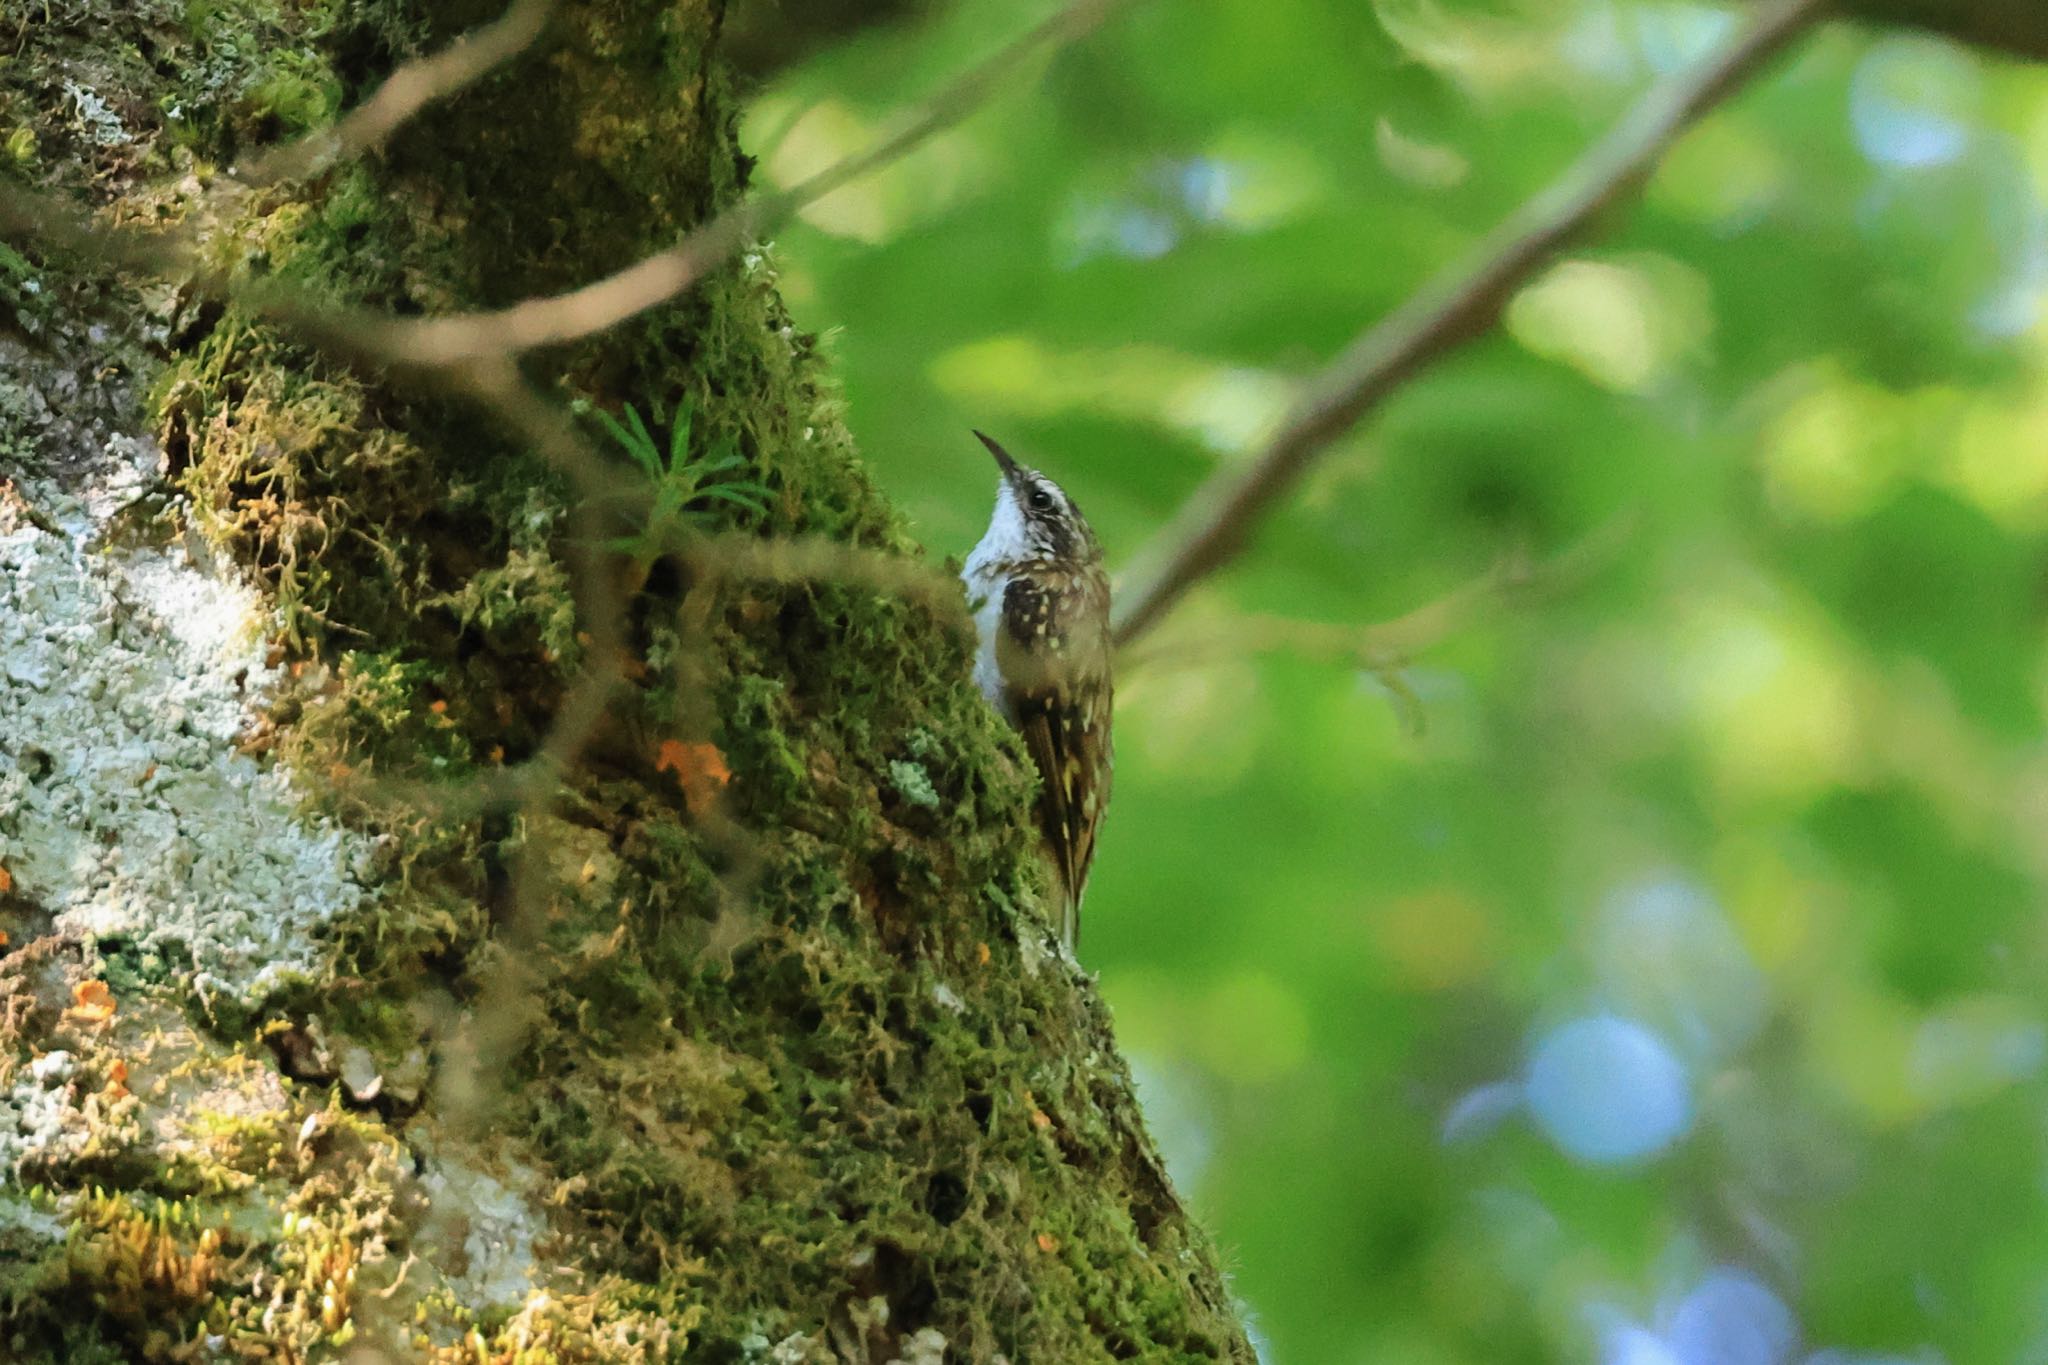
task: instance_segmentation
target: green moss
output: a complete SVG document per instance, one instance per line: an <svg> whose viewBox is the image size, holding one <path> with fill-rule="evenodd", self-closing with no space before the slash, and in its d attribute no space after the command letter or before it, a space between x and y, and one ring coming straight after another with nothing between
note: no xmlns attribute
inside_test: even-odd
<svg viewBox="0 0 2048 1365"><path fill-rule="evenodd" d="M342 94L340 82L324 62L308 53L282 52L261 77L253 82L234 106L237 120L256 130L275 130L282 133L298 133L329 123L338 111Z"/></svg>
<svg viewBox="0 0 2048 1365"><path fill-rule="evenodd" d="M304 1116L264 1087L269 1068L251 1071L241 1054L220 1054L158 1015L147 1051L158 1063L176 1055L176 1064L133 1079L147 1092L120 1101L128 1107L148 1103L174 1157L160 1172L114 1170L128 1185L72 1184L93 1167L88 1156L56 1171L60 1183L37 1190L0 1236L0 1339L13 1359L183 1360L205 1358L204 1340L266 1343L269 1350L296 1353L346 1335L364 1248L383 1254L382 1229L401 1173L390 1138L346 1114ZM109 1098L122 1089L123 1065L100 1092ZM173 1184L177 1195L149 1194L151 1184ZM207 1107L239 1095L234 1113ZM209 1088L195 1097L189 1084L203 1075ZM130 1028L128 1046L144 1035Z"/></svg>
<svg viewBox="0 0 2048 1365"><path fill-rule="evenodd" d="M36 469L35 455L37 447L36 427L30 394L18 387L0 380L0 467L13 471ZM4 280L0 280L0 289L4 289Z"/></svg>

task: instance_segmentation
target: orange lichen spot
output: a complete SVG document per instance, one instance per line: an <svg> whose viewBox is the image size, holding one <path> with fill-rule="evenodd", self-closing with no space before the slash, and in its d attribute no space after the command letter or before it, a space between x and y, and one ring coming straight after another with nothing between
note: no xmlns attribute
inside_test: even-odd
<svg viewBox="0 0 2048 1365"><path fill-rule="evenodd" d="M150 762L138 780L138 785L146 784L155 776L159 769L159 765L155 762Z"/></svg>
<svg viewBox="0 0 2048 1365"><path fill-rule="evenodd" d="M488 751L488 760L494 764L502 764L505 757L505 750L503 744L493 744Z"/></svg>
<svg viewBox="0 0 2048 1365"><path fill-rule="evenodd" d="M116 1058L109 1069L106 1089L116 1097L124 1097L130 1093L127 1086L129 1070L124 1059Z"/></svg>
<svg viewBox="0 0 2048 1365"><path fill-rule="evenodd" d="M328 776L330 780L339 783L345 781L353 776L353 768L347 763L340 761L335 761L328 766Z"/></svg>
<svg viewBox="0 0 2048 1365"><path fill-rule="evenodd" d="M976 942L976 956L977 966L986 967L991 959L991 950L986 942Z"/></svg>
<svg viewBox="0 0 2048 1365"><path fill-rule="evenodd" d="M430 704L429 710L438 715L445 715L448 709L448 702L444 699L437 699Z"/></svg>
<svg viewBox="0 0 2048 1365"><path fill-rule="evenodd" d="M116 1012L116 1004L104 980L93 979L77 982L72 990L73 1002L64 1012L64 1018L84 1023L101 1024L111 1020Z"/></svg>
<svg viewBox="0 0 2048 1365"><path fill-rule="evenodd" d="M14 885L13 876L4 864L0 864L0 895L11 893Z"/></svg>
<svg viewBox="0 0 2048 1365"><path fill-rule="evenodd" d="M1036 1243L1041 1252L1049 1254L1055 1253L1060 1245L1059 1239L1050 1233L1042 1232L1036 1235Z"/></svg>
<svg viewBox="0 0 2048 1365"><path fill-rule="evenodd" d="M1033 1108L1031 1116L1031 1121L1034 1127L1041 1130L1049 1130L1053 1125L1053 1119L1041 1109Z"/></svg>
<svg viewBox="0 0 2048 1365"><path fill-rule="evenodd" d="M710 743L686 743L672 738L662 741L657 752L656 765L657 772L673 772L683 793L687 809L694 815L702 815L710 809L732 776L719 749Z"/></svg>

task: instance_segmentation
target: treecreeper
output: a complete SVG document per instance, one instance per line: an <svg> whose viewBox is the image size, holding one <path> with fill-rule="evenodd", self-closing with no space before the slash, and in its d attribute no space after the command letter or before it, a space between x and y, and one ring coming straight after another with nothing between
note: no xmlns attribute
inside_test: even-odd
<svg viewBox="0 0 2048 1365"><path fill-rule="evenodd" d="M1077 940L1079 909L1111 787L1113 698L1109 617L1110 589L1099 542L1078 507L1053 479L1013 458L999 443L976 431L1001 470L989 528L965 561L962 574L979 639L974 676L979 689L1022 736L1042 781L1035 816L1056 886L1059 933L1070 950Z"/></svg>

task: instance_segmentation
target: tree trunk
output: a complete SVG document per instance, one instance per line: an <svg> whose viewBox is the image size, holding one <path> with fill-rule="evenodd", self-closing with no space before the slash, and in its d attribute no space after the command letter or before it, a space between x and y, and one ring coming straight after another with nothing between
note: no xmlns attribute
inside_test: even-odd
<svg viewBox="0 0 2048 1365"><path fill-rule="evenodd" d="M1051 941L1029 823L1030 766L969 685L970 643L958 609L845 581L753 575L655 544L643 499L601 508L493 413L428 382L352 368L182 282L104 278L96 262L15 242L0 257L0 1159L0 1357L23 1360L225 1359L892 1361L1252 1359L1208 1243L1185 1215L1145 1134L1097 995ZM404 60L495 14L468 0L35 0L0 19L0 174L89 203L104 220L194 233L210 263L400 315L492 306L590 281L674 240L746 188L719 51L723 0L567 0L526 56L415 120L381 153L267 189L225 175L239 155L326 122ZM649 415L660 439L687 419L689 452L737 451L744 498L687 506L686 535L822 536L875 555L916 553L858 464L826 375L780 306L771 259L758 252L624 326L527 359L524 377L545 396ZM614 651L621 677L593 741L536 794L533 759Z"/></svg>

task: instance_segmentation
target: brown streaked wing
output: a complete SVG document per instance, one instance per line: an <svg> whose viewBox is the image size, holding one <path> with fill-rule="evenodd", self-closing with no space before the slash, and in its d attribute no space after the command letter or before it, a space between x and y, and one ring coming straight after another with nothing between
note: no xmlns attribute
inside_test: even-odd
<svg viewBox="0 0 2048 1365"><path fill-rule="evenodd" d="M1065 894L1061 931L1070 942L1075 936L1078 907L1093 856L1098 822L1109 795L1108 728L1111 699L1106 639L1100 638L1106 619L1106 587L1090 577L1044 572L1013 577L1004 596L1005 630L998 642L998 656L1016 723L1042 779L1038 820Z"/></svg>

